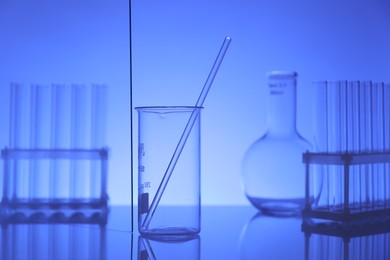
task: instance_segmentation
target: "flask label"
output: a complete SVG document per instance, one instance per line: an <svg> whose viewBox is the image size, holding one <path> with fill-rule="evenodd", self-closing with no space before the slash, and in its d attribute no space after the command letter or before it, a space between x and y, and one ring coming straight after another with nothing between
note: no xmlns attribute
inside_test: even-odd
<svg viewBox="0 0 390 260"><path fill-rule="evenodd" d="M269 84L270 92L271 95L280 95L284 94L284 89L286 88L286 84L284 83L280 83L276 84Z"/></svg>

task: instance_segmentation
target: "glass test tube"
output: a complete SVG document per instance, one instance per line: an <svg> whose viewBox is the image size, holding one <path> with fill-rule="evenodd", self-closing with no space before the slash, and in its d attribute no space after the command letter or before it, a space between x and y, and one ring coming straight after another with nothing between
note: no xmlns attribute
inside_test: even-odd
<svg viewBox="0 0 390 260"><path fill-rule="evenodd" d="M31 95L30 86L17 83L11 83L10 88L11 92L10 105L10 128L9 145L11 149L28 149L30 146L30 136L29 132L30 128L30 100L31 102L30 93ZM4 175L5 177L4 181L7 185L4 185L3 196L13 200L18 200L26 201L29 197L29 178L30 180L29 165L30 165L28 160L14 160L10 165L9 171Z"/></svg>
<svg viewBox="0 0 390 260"><path fill-rule="evenodd" d="M71 141L71 90L70 86L59 84L52 84L52 139L52 149L70 149ZM50 185L50 195L53 203L60 203L69 200L70 196L70 161L67 159L52 159L52 167Z"/></svg>
<svg viewBox="0 0 390 260"><path fill-rule="evenodd" d="M371 99L372 85L371 81L361 81L361 108L360 112L361 120L361 127L360 129L361 133L361 142L362 152L372 152L372 108ZM372 165L364 165L364 183L362 192L364 193L363 196L365 197L364 202L364 207L370 207L372 202Z"/></svg>
<svg viewBox="0 0 390 260"><path fill-rule="evenodd" d="M342 98L340 85L340 81L328 81L328 102L327 106L328 114L328 125L329 129L328 140L328 152L342 152L341 150L344 145L342 145L343 140L342 139L343 136L341 130L342 116L342 111L345 111L341 107L342 102L341 99ZM342 169L337 165L329 165L329 183L330 187L329 191L330 195L330 206L334 208L335 207L340 207L342 203L343 196L342 195L343 187Z"/></svg>
<svg viewBox="0 0 390 260"><path fill-rule="evenodd" d="M390 84L385 83L383 89L383 111L384 145L384 150L388 152L390 152ZM390 163L386 163L384 171L385 171L384 180L384 190L385 202L384 200L385 205L383 206L387 207L389 205L390 201Z"/></svg>
<svg viewBox="0 0 390 260"><path fill-rule="evenodd" d="M315 87L314 106L314 114L315 112L314 121L314 150L319 153L324 152L326 153L329 152L328 147L328 132L329 130L327 114L328 106L328 98L327 81L319 81L314 83ZM330 200L329 195L330 190L329 177L329 165L313 165L315 173L319 182L314 184L314 187L312 187L314 194L321 194L318 201L317 205L329 207Z"/></svg>
<svg viewBox="0 0 390 260"><path fill-rule="evenodd" d="M372 96L373 114L372 126L373 142L373 150L380 152L384 150L384 145L383 140L384 136L383 121L383 83L374 83L373 86ZM373 200L374 206L379 206L383 203L384 197L384 164L373 164L373 181L372 186L373 194Z"/></svg>
<svg viewBox="0 0 390 260"><path fill-rule="evenodd" d="M71 125L71 149L90 149L91 140L90 136L91 130L91 92L89 87L85 85L72 85L72 99L71 118L72 118ZM71 164L71 178L70 182L71 187L70 194L72 200L77 203L78 202L84 201L90 197L90 162L87 160L73 160Z"/></svg>
<svg viewBox="0 0 390 260"><path fill-rule="evenodd" d="M47 85L32 85L32 107L31 124L32 128L31 135L31 149L51 149L51 88ZM50 160L44 159L40 160L32 160L32 171L30 177L30 200L33 202L42 202L43 199L49 198L50 163Z"/></svg>
<svg viewBox="0 0 390 260"><path fill-rule="evenodd" d="M347 89L346 96L347 98L346 107L347 121L346 119L347 137L347 148L348 152L356 153L359 152L359 112L358 114L359 106L359 81L347 81ZM360 189L361 184L360 171L360 165L350 165L349 188L350 193L349 195L351 207L359 207L361 202Z"/></svg>
<svg viewBox="0 0 390 260"><path fill-rule="evenodd" d="M92 84L92 111L91 122L92 126L91 131L91 149L101 149L106 146L106 131L107 109L107 102L108 86L101 84ZM106 189L106 177L102 171L101 162L95 160L91 162L91 184L90 182L91 190L91 198L95 200L103 197Z"/></svg>
<svg viewBox="0 0 390 260"><path fill-rule="evenodd" d="M339 112L340 142L339 151L342 152L349 151L350 149L348 141L348 123L349 123L347 115L347 109L349 101L349 98L347 94L347 82L343 80L338 82L339 86L338 84L339 92L339 97L338 102Z"/></svg>

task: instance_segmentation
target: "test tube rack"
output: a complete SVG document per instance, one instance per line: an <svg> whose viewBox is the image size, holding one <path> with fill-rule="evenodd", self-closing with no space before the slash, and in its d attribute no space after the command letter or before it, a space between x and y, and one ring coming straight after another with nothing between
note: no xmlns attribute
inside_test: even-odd
<svg viewBox="0 0 390 260"><path fill-rule="evenodd" d="M342 153L315 153L307 152L303 154L303 162L306 166L305 197L305 206L302 212L302 216L304 219L319 219L344 223L350 223L355 221L383 219L390 216L390 202L388 197L390 191L385 189L389 188L390 176L389 167L386 168L390 162L390 151L379 151L381 152L357 153L352 153L348 152ZM360 195L358 200L350 198L354 192L365 190L370 183L362 181L357 185L351 181L359 174L371 174L370 177L380 174L375 171L374 165L383 167L380 172L383 179L377 182L385 187L384 190L387 195L382 197L371 203L366 197ZM317 178L321 184L319 186L319 197L324 193L322 189L326 189L323 184L324 174L328 174L339 175L334 178L333 183L327 183L327 185L337 185L341 188L339 194L330 194L327 192L326 196L330 197L340 196L337 200L340 203L329 203L329 201L336 201L329 198L328 203L320 203L320 198L316 198L311 197L313 186L313 182L310 178ZM325 167L327 169L322 172L311 171L313 165ZM370 172L360 172L355 166L366 167L370 167ZM329 167L339 167L339 171L330 173ZM371 189L380 189L371 183ZM316 174L323 176L315 176Z"/></svg>
<svg viewBox="0 0 390 260"><path fill-rule="evenodd" d="M12 149L4 148L1 152L1 156L3 160L3 183L2 198L0 206L0 219L1 223L11 224L20 223L90 223L105 224L107 219L108 211L107 179L108 165L108 148L96 149ZM45 161L53 164L58 160L66 161L69 163L80 161L97 161L100 165L100 178L99 182L100 188L100 194L92 198L85 197L79 198L75 197L53 198L49 196L37 199L25 198L19 198L17 192L18 186L16 174L21 173L13 167L19 162L33 163L39 161ZM30 170L29 173L33 175L38 173ZM46 181L45 185L51 185L50 181Z"/></svg>

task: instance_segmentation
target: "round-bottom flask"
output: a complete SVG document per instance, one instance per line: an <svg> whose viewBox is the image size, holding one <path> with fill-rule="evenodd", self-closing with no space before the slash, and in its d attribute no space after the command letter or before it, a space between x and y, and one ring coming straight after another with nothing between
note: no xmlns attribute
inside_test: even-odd
<svg viewBox="0 0 390 260"><path fill-rule="evenodd" d="M265 134L251 145L247 151L243 159L242 177L246 196L252 204L266 214L275 215L296 215L300 213L304 205L305 183L305 169L302 159L302 154L307 151L311 150L311 144L300 135L296 129L296 80L297 74L294 72L287 72L275 71L268 74L269 95L268 112L268 128Z"/></svg>

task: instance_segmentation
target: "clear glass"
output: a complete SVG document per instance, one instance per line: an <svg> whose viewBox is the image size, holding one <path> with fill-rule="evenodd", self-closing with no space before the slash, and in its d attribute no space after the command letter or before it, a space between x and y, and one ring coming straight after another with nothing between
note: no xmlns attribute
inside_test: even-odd
<svg viewBox="0 0 390 260"><path fill-rule="evenodd" d="M52 87L52 149L69 149L71 141L71 133L70 129L71 123L71 86L60 84L53 84ZM66 198L70 198L70 167L71 163L69 160L58 159L52 160L51 183L50 185L51 189L51 198L53 203L61 203L61 201L65 201Z"/></svg>
<svg viewBox="0 0 390 260"><path fill-rule="evenodd" d="M181 239L176 237L168 236L161 236L153 237L143 236L139 236L138 241L138 246L137 259L143 260L144 259L184 259L189 260L193 259L196 260L200 259L200 239L199 235L193 235L191 236L184 237Z"/></svg>
<svg viewBox="0 0 390 260"><path fill-rule="evenodd" d="M71 131L71 149L89 149L91 145L91 117L92 113L91 92L89 86L81 84L72 84L72 90ZM90 194L90 188L89 184L91 181L90 177L91 167L90 161L75 161L77 160L71 162L71 175L70 180L71 184L70 193L70 197L75 201L82 201L87 199Z"/></svg>
<svg viewBox="0 0 390 260"><path fill-rule="evenodd" d="M275 71L268 74L269 99L268 106L268 128L265 134L252 144L247 151L243 159L242 172L242 177L246 196L252 204L264 213L274 215L299 215L304 205L305 168L302 162L302 154L311 149L311 144L300 135L296 129L296 80L297 74L293 72Z"/></svg>
<svg viewBox="0 0 390 260"><path fill-rule="evenodd" d="M5 147L0 153L3 160L3 193L0 216L7 220L17 216L18 221L61 221L65 222L74 221L84 222L105 221L108 198L107 191L108 151L105 145L106 104L107 88L103 85L83 86L69 86L61 84L45 85L36 84L32 85L27 85L12 83L10 99L10 132L9 147Z"/></svg>
<svg viewBox="0 0 390 260"><path fill-rule="evenodd" d="M51 90L50 85L45 85L35 84L31 86L32 88L32 104L31 108L32 112L31 117L31 149L50 149L51 141ZM50 160L31 160L30 185L30 202L40 204L49 198L49 191L50 169Z"/></svg>
<svg viewBox="0 0 390 260"><path fill-rule="evenodd" d="M201 107L194 107L173 106L169 107L136 107L139 116L138 153L138 190L139 194L138 209L139 232L147 235L176 235L195 234L200 231L200 115ZM157 194L163 178L177 146L193 112L198 114L183 149L159 201ZM149 212L153 203L157 198L158 202L154 212ZM153 214L150 223L146 223L147 214Z"/></svg>
<svg viewBox="0 0 390 260"><path fill-rule="evenodd" d="M45 223L33 224L26 222L22 224L14 223L7 223L2 222L3 228L1 236L2 245L1 254L1 259L107 259L107 241L111 241L109 240L104 226L92 225L68 225L52 223Z"/></svg>
<svg viewBox="0 0 390 260"><path fill-rule="evenodd" d="M305 259L324 259L323 256L327 256L325 259L389 259L390 255L390 249L388 245L390 234L388 231L388 225L380 222L368 222L358 222L358 225L351 224L344 227L337 226L337 223L309 224L305 223L301 226L304 233L305 241L304 249L305 253Z"/></svg>
<svg viewBox="0 0 390 260"><path fill-rule="evenodd" d="M310 216L316 218L332 219L336 221L363 218L378 217L383 214L387 214L389 178L389 152L387 143L388 119L388 105L386 101L389 94L385 83L374 83L370 81L321 81L314 84L315 90L314 103L315 115L314 119L315 127L315 153L305 157L305 163L312 165L307 168L310 173L307 178L319 177L323 180L312 186L308 183L307 189L316 189L321 190L315 204L307 207Z"/></svg>
<svg viewBox="0 0 390 260"><path fill-rule="evenodd" d="M31 123L30 109L31 103L31 89L29 85L17 83L11 83L10 88L11 95L10 98L10 121L9 125L10 129L9 144L10 149L29 149L31 141L30 135ZM18 160L10 163L9 170L9 174L4 173L3 187L4 185L3 194L3 202L5 198L12 200L27 202L30 196L30 162L26 160Z"/></svg>
<svg viewBox="0 0 390 260"><path fill-rule="evenodd" d="M390 83L385 83L383 89L383 113L384 123L383 121L384 129L384 150L386 151L390 151L390 97ZM385 174L384 185L385 207L389 207L390 205L390 175L389 177L390 169L390 164L385 164L384 168Z"/></svg>

